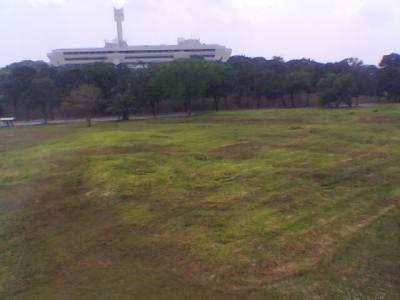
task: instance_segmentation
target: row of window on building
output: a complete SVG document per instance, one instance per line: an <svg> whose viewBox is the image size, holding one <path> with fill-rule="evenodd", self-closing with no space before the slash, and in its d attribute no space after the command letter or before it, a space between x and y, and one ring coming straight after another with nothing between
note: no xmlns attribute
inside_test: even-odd
<svg viewBox="0 0 400 300"><path fill-rule="evenodd" d="M172 55L148 55L146 56L125 56L124 59L137 59L135 60L142 59L172 59L176 58ZM100 57L101 56L97 57L69 57L65 58L65 61L104 61L108 59L109 58L104 56ZM205 54L207 55L193 55L190 57L214 58L216 56L214 55L209 55Z"/></svg>
<svg viewBox="0 0 400 300"><path fill-rule="evenodd" d="M129 50L109 51L89 51L69 52L64 52L64 55L81 55L102 54L116 54L135 53L139 53L137 54L144 53L166 53L187 52L214 52L217 50L215 49L182 49L184 50L178 49L167 49L163 50Z"/></svg>

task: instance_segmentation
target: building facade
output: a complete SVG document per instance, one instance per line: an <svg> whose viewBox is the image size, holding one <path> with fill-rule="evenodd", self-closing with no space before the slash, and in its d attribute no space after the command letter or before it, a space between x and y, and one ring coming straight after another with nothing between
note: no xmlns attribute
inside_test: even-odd
<svg viewBox="0 0 400 300"><path fill-rule="evenodd" d="M165 63L180 59L196 57L200 57L210 61L219 61L226 62L230 57L232 50L220 45L214 44L203 44L197 39L178 39L178 43L174 45L142 46L129 46L123 38L122 22L124 21L124 13L123 9L114 9L114 15L117 26L117 39L110 43L106 43L104 48L88 48L66 49L57 49L48 54L51 64L55 66L84 64L101 62L106 63L112 63L116 65L127 65L131 67L138 67L153 63Z"/></svg>

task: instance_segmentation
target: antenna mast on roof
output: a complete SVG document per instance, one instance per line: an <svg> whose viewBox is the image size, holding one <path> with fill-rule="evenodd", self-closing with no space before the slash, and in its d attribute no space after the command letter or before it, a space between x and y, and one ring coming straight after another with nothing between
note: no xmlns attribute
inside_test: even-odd
<svg viewBox="0 0 400 300"><path fill-rule="evenodd" d="M125 45L126 45L126 43L123 39L123 32L122 23L124 20L124 10L123 8L119 9L114 8L114 18L117 24L117 37L118 45L122 46Z"/></svg>

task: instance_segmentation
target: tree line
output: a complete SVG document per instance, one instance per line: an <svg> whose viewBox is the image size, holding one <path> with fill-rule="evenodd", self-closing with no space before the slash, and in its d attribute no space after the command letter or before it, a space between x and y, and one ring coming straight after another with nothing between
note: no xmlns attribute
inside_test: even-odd
<svg viewBox="0 0 400 300"><path fill-rule="evenodd" d="M123 120L128 120L131 114L140 113L150 113L156 116L161 113L184 111L190 116L194 110L210 110L273 107L294 107L315 105L328 106L356 105L360 96L374 97L377 101L383 98L387 101L400 101L400 54L391 54L383 57L379 66L367 65L357 58L349 58L339 62L322 64L308 59L285 61L278 56L268 60L264 58L251 58L243 56L233 56L225 63L210 62L200 58L180 60L167 64L156 64L140 68L131 68L101 63L73 66L53 67L43 62L24 61L12 64L0 70L0 115L10 115L20 119L36 118L40 115L46 124L49 119L87 117L89 127L93 116L117 115Z"/></svg>

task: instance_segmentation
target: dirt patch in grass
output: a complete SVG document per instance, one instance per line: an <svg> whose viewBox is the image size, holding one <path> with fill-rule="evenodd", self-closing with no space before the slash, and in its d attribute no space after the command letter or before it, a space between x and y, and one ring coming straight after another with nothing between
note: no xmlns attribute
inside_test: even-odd
<svg viewBox="0 0 400 300"><path fill-rule="evenodd" d="M85 195L87 191L82 184L80 173L73 170L67 170L69 174L62 177L52 176L39 179L34 182L35 189L31 191L29 201L25 201L24 207L20 214L23 230L22 235L25 243L24 251L30 254L23 257L20 266L14 266L20 280L7 290L8 295L17 294L21 291L28 291L43 284L50 284L48 280L57 278L68 272L69 268L77 263L82 259L96 253L95 249L101 247L104 234L110 227L117 226L118 223L109 210L96 205Z"/></svg>
<svg viewBox="0 0 400 300"><path fill-rule="evenodd" d="M216 116L201 116L197 118L193 118L190 123L205 124L236 124L241 126L246 125L266 125L297 124L302 123L304 120L300 118L269 118L262 116L259 118L238 118L231 116L227 116L221 117L223 116L214 115ZM309 124L313 123L313 120L307 119Z"/></svg>
<svg viewBox="0 0 400 300"><path fill-rule="evenodd" d="M138 144L130 146L122 147L124 146L118 147L92 148L93 149L78 149L73 151L73 154L78 156L107 155L120 155L133 153L150 152L157 152L169 150L169 147L153 144Z"/></svg>
<svg viewBox="0 0 400 300"><path fill-rule="evenodd" d="M313 181L328 189L338 186L343 186L364 187L376 181L379 173L383 173L392 166L398 165L399 161L398 155L392 154L373 153L354 153L352 158L338 161L334 164L314 170L308 170L304 171L300 170L296 170L291 174L294 176L300 176L306 178L312 178Z"/></svg>
<svg viewBox="0 0 400 300"><path fill-rule="evenodd" d="M214 149L208 153L207 157L211 159L250 159L256 155L257 153L263 146L262 144L258 143L246 142L248 143L241 143L233 144Z"/></svg>
<svg viewBox="0 0 400 300"><path fill-rule="evenodd" d="M24 198L24 194L26 194L26 189L30 187L28 187L22 188L18 186L11 185L9 186L1 186L0 189L0 212L13 211L19 208L25 199Z"/></svg>
<svg viewBox="0 0 400 300"><path fill-rule="evenodd" d="M393 118L386 116L367 116L369 117L364 117L360 118L360 121L363 123L376 123L383 124L398 123L399 121Z"/></svg>
<svg viewBox="0 0 400 300"><path fill-rule="evenodd" d="M181 243L174 244L163 238L164 233L167 238L169 234L151 223L148 227L121 223L113 212L113 207L106 204L97 203L97 199L85 197L86 191L80 180L79 174L71 174L63 179L52 177L44 178L36 182L37 189L29 206L24 219L24 236L30 253L25 258L20 270L21 276L15 294L7 292L7 295L16 295L19 291L23 291L23 297L30 298L24 295L35 295L35 288L45 285L47 289L56 290L61 294L70 292L79 288L81 280L86 280L82 274L88 270L107 270L107 274L119 269L126 276L128 269L136 270L139 266L147 270L154 276L161 274L169 274L185 280L181 283L189 288L193 285L203 289L208 283L212 282L213 268L191 256ZM123 283L130 279L116 278L116 282L128 287ZM109 275L104 273L102 279L108 278ZM95 280L97 276L93 276L91 280ZM98 288L107 290L104 286ZM148 294L143 289L142 294ZM96 284L90 282L91 287ZM92 290L91 294L98 293ZM70 281L65 280L70 277Z"/></svg>
<svg viewBox="0 0 400 300"><path fill-rule="evenodd" d="M280 211L284 213L289 212L291 211L291 207L295 204L301 204L296 201L297 200L296 196L299 194L292 191L288 191L288 192L273 195L270 199L264 202L264 203L270 207L275 207Z"/></svg>
<svg viewBox="0 0 400 300"><path fill-rule="evenodd" d="M0 153L8 151L31 147L42 143L50 139L59 137L71 133L75 132L75 128L60 126L51 126L38 128L38 126L30 126L32 127L12 128L4 128L0 129Z"/></svg>

